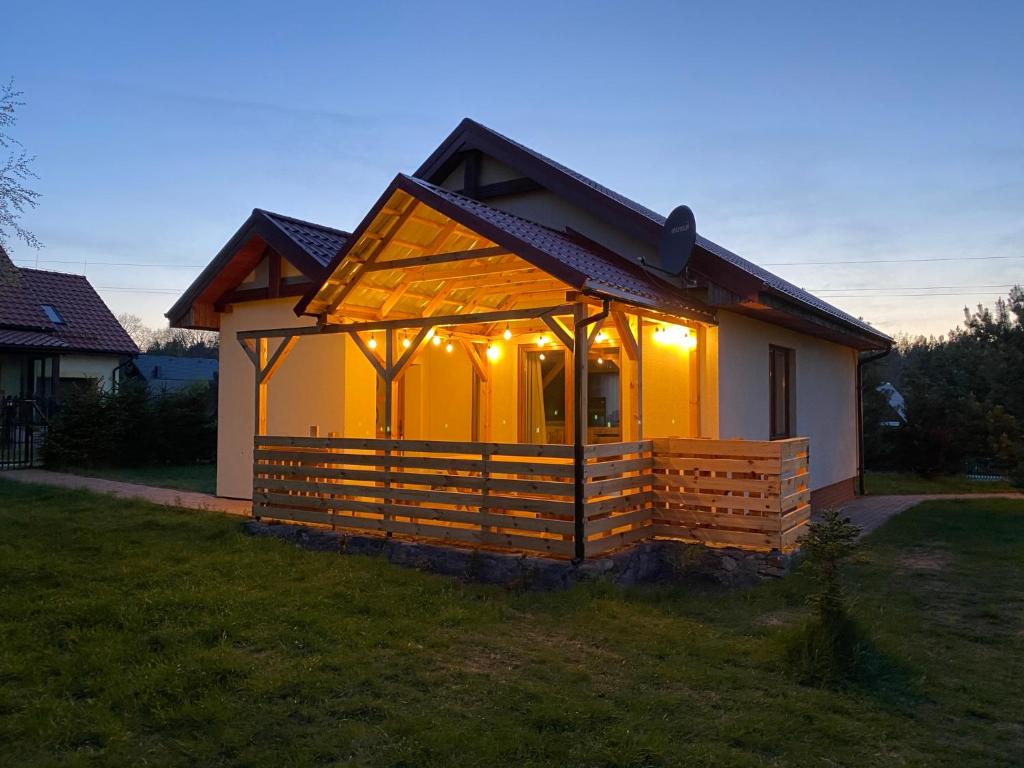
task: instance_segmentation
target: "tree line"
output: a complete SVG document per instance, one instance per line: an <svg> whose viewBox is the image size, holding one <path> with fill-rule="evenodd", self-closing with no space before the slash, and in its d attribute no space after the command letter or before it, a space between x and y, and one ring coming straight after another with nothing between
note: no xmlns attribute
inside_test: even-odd
<svg viewBox="0 0 1024 768"><path fill-rule="evenodd" d="M1024 289L1017 285L991 308L980 305L974 310L964 309L965 322L941 338L899 336L891 354L864 367L865 465L870 469L908 470L924 474L975 472L997 473L1024 484ZM877 388L887 381L905 398L905 419L892 409L885 394Z"/></svg>

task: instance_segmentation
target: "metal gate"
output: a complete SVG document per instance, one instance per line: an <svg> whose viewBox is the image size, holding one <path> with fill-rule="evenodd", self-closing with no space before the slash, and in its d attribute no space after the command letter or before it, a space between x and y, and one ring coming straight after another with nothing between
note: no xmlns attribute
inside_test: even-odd
<svg viewBox="0 0 1024 768"><path fill-rule="evenodd" d="M41 447L46 433L48 420L45 409L34 399L9 397L0 402L0 470L13 468L37 466L41 464Z"/></svg>

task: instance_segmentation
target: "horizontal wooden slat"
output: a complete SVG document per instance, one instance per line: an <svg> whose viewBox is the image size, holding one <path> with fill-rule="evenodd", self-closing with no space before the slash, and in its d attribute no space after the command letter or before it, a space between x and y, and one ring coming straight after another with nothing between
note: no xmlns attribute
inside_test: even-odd
<svg viewBox="0 0 1024 768"><path fill-rule="evenodd" d="M651 440L642 440L638 441L620 443L594 444L585 446L584 451L584 458L588 459L603 458L613 456L619 456L636 453L647 452L651 452L653 444Z"/></svg>
<svg viewBox="0 0 1024 768"><path fill-rule="evenodd" d="M516 461L497 461L478 459L467 459L427 456L338 453L315 454L307 452L257 449L255 453L255 460L277 463L284 461L296 461L312 464L330 465L335 464L402 468L435 469L450 472L462 471L479 473L486 470L492 474L523 474L552 477L573 477L574 468L571 464Z"/></svg>
<svg viewBox="0 0 1024 768"><path fill-rule="evenodd" d="M560 444L494 443L412 440L395 440L364 438L311 438L284 436L268 436L262 435L255 438L255 447L299 447L334 450L398 451L481 455L485 454L542 458L554 458L573 459L573 446Z"/></svg>

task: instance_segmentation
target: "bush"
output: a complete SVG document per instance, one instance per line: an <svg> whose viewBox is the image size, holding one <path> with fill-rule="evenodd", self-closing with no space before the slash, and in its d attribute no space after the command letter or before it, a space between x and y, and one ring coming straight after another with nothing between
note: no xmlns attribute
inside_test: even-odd
<svg viewBox="0 0 1024 768"><path fill-rule="evenodd" d="M210 387L200 385L191 389L152 396L143 382L128 379L113 392L104 392L96 380L66 388L59 412L51 421L43 447L43 460L51 468L104 466L111 467L137 466L147 464L186 464L212 461L215 455L216 435L216 418Z"/></svg>
<svg viewBox="0 0 1024 768"><path fill-rule="evenodd" d="M814 608L814 616L787 641L787 659L802 683L836 688L846 683L862 681L870 676L876 656L871 645L849 613L841 578L842 567L854 550L860 529L842 516L839 510L832 508L823 511L820 521L810 524L808 534L800 541L807 558L805 565L817 587L808 600Z"/></svg>

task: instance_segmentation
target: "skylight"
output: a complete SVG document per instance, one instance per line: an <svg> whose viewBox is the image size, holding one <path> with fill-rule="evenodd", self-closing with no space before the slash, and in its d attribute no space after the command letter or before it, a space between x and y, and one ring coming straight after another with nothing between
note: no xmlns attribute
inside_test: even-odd
<svg viewBox="0 0 1024 768"><path fill-rule="evenodd" d="M51 322L58 324L65 324L65 321L56 308L49 304L43 304L41 307Z"/></svg>

